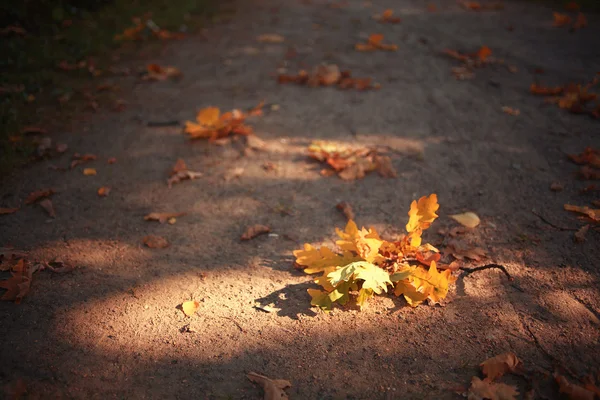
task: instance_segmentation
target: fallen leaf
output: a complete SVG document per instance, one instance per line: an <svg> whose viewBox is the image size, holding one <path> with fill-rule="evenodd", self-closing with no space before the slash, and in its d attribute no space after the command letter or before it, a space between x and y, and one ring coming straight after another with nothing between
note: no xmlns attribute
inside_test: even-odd
<svg viewBox="0 0 600 400"><path fill-rule="evenodd" d="M0 215L12 214L18 211L21 208L15 207L17 208L0 208Z"/></svg>
<svg viewBox="0 0 600 400"><path fill-rule="evenodd" d="M98 196L103 197L104 197L108 196L111 190L111 188L110 187L102 186L104 187L100 187L97 192Z"/></svg>
<svg viewBox="0 0 600 400"><path fill-rule="evenodd" d="M259 304L254 305L255 310L256 309L267 313L270 313L278 311L279 310L275 308L268 305L262 306Z"/></svg>
<svg viewBox="0 0 600 400"><path fill-rule="evenodd" d="M487 46L482 46L478 51L476 55L479 60L482 61L486 61L492 54L492 53L491 49Z"/></svg>
<svg viewBox="0 0 600 400"><path fill-rule="evenodd" d="M589 229L590 225L588 224L579 229L578 231L574 233L574 241L577 242L581 243L586 241L585 235L586 235Z"/></svg>
<svg viewBox="0 0 600 400"><path fill-rule="evenodd" d="M511 352L507 352L496 356L487 360L480 364L482 370L488 381L493 381L507 373L515 372L520 364L520 362L515 354Z"/></svg>
<svg viewBox="0 0 600 400"><path fill-rule="evenodd" d="M250 135L246 136L246 145L250 148L256 150L264 150L266 146L266 143L261 139L255 135Z"/></svg>
<svg viewBox="0 0 600 400"><path fill-rule="evenodd" d="M280 84L290 83L294 83L302 85L307 85L311 87L328 86L336 85L340 89L348 89L353 88L359 90L376 89L381 85L373 84L371 78L358 78L352 77L350 71L341 71L337 65L333 64L326 64L315 67L310 74L305 70L300 70L297 75L293 75L279 74L277 78Z"/></svg>
<svg viewBox="0 0 600 400"><path fill-rule="evenodd" d="M73 160L70 165L70 168L73 168L77 166L86 162L96 160L97 156L93 154L88 154L80 155L79 153L75 153L72 158Z"/></svg>
<svg viewBox="0 0 600 400"><path fill-rule="evenodd" d="M172 66L167 66L163 67L157 64L149 64L147 67L147 73L141 78L144 80L158 81L162 81L166 80L170 78L179 78L183 75L180 70Z"/></svg>
<svg viewBox="0 0 600 400"><path fill-rule="evenodd" d="M594 169L587 166L582 166L579 171L579 175L585 180L599 180L600 178L600 170L598 169Z"/></svg>
<svg viewBox="0 0 600 400"><path fill-rule="evenodd" d="M260 385L263 389L264 393L264 400L287 400L288 397L284 390L285 389L292 386L290 382L285 380L273 380L265 376L253 372L249 372L247 376L249 380Z"/></svg>
<svg viewBox="0 0 600 400"><path fill-rule="evenodd" d="M97 175L97 173L96 169L92 168L86 168L84 169L83 170L83 174L86 176L92 176Z"/></svg>
<svg viewBox="0 0 600 400"><path fill-rule="evenodd" d="M556 182L553 182L550 186L550 190L555 192L559 192L563 190L564 189L564 185L560 183Z"/></svg>
<svg viewBox="0 0 600 400"><path fill-rule="evenodd" d="M49 188L50 189L45 189L37 191L30 193L26 199L25 200L25 204L30 204L34 203L39 200L50 196L54 194L55 192L53 189Z"/></svg>
<svg viewBox="0 0 600 400"><path fill-rule="evenodd" d="M258 42L269 43L282 43L286 40L285 39L284 37L278 34L262 34L257 37Z"/></svg>
<svg viewBox="0 0 600 400"><path fill-rule="evenodd" d="M143 242L147 247L152 248L165 248L169 246L170 244L165 238L158 236L152 235L148 235L143 238Z"/></svg>
<svg viewBox="0 0 600 400"><path fill-rule="evenodd" d="M568 204L565 204L564 207L565 210L579 213L583 214L587 216L591 219L596 222L600 222L600 209L592 209L586 206L581 207Z"/></svg>
<svg viewBox="0 0 600 400"><path fill-rule="evenodd" d="M556 12L554 12L553 15L554 21L553 25L556 27L559 27L571 24L572 20L572 19L569 15Z"/></svg>
<svg viewBox="0 0 600 400"><path fill-rule="evenodd" d="M580 7L576 2L572 1L571 1L565 4L565 10L570 11L577 11L581 8Z"/></svg>
<svg viewBox="0 0 600 400"><path fill-rule="evenodd" d="M271 228L265 225L257 224L252 226L248 227L244 233L241 237L241 240L249 240L254 238L262 234L265 234L271 232Z"/></svg>
<svg viewBox="0 0 600 400"><path fill-rule="evenodd" d="M385 156L375 155L374 157L374 161L376 165L376 170L382 177L387 178L397 178L397 173L394 168L391 161L390 157Z"/></svg>
<svg viewBox="0 0 600 400"><path fill-rule="evenodd" d="M567 396L569 400L594 400L594 392L588 390L578 385L569 382L565 377L555 373L554 377L559 386L559 392L563 393Z"/></svg>
<svg viewBox="0 0 600 400"><path fill-rule="evenodd" d="M13 301L17 304L21 303L22 298L28 294L30 289L30 286L33 274L37 269L29 264L28 262L21 258L16 264L11 267L11 277L4 280L0 280L0 288L8 290L0 298L0 300Z"/></svg>
<svg viewBox="0 0 600 400"><path fill-rule="evenodd" d="M184 313L187 317L191 317L192 315L196 313L199 308L200 304L198 301L193 300L191 301L187 301L183 303L182 304L182 309Z"/></svg>
<svg viewBox="0 0 600 400"><path fill-rule="evenodd" d="M171 225L174 225L176 223L177 219L173 217L169 218L167 222Z"/></svg>
<svg viewBox="0 0 600 400"><path fill-rule="evenodd" d="M47 198L45 198L38 203L48 214L51 218L55 218L56 216L51 200Z"/></svg>
<svg viewBox="0 0 600 400"><path fill-rule="evenodd" d="M462 225L469 228L473 228L477 227L480 223L480 219L475 213L471 212L467 212L460 214L450 215L450 219L451 218L458 222Z"/></svg>
<svg viewBox="0 0 600 400"><path fill-rule="evenodd" d="M381 15L377 15L373 18L381 23L387 23L396 24L401 22L401 18L399 17L394 17L393 14L393 10L391 9L386 9Z"/></svg>
<svg viewBox="0 0 600 400"><path fill-rule="evenodd" d="M354 48L358 51L365 52L377 50L394 51L398 50L398 46L394 44L384 44L383 42L384 36L381 34L371 34L368 39L367 43L357 43Z"/></svg>
<svg viewBox="0 0 600 400"><path fill-rule="evenodd" d="M219 139L225 138L232 134L244 135L244 136L252 134L254 130L249 126L244 124L245 120L249 117L262 115L262 108L264 105L264 101L246 113L236 109L222 114L219 109L215 107L210 107L202 109L196 114L196 122L186 121L184 131L192 139L208 139L213 142Z"/></svg>
<svg viewBox="0 0 600 400"><path fill-rule="evenodd" d="M494 383L479 379L478 377L473 377L471 383L467 396L468 400L516 400L519 393L515 387L501 383Z"/></svg>
<svg viewBox="0 0 600 400"><path fill-rule="evenodd" d="M466 258L476 261L479 261L487 255L486 251L482 248L469 245L459 240L454 239L449 241L446 248L451 255L457 259L462 260Z"/></svg>
<svg viewBox="0 0 600 400"><path fill-rule="evenodd" d="M568 156L570 160L577 164L582 165L587 165L595 167L600 168L600 151L591 147L587 147L581 154L569 154Z"/></svg>
<svg viewBox="0 0 600 400"><path fill-rule="evenodd" d="M108 159L107 162L109 164L115 164L117 161L118 160L114 157L112 157Z"/></svg>
<svg viewBox="0 0 600 400"><path fill-rule="evenodd" d="M238 178L244 173L245 169L242 167L236 167L234 168L229 170L225 173L224 178L225 181L229 181Z"/></svg>
<svg viewBox="0 0 600 400"><path fill-rule="evenodd" d="M505 106L503 106L502 109L503 112L510 115L516 116L520 115L520 111L519 109L515 109L511 107Z"/></svg>
<svg viewBox="0 0 600 400"><path fill-rule="evenodd" d="M171 218L175 218L177 217L186 215L186 213L185 212L181 212L163 213L152 212L144 217L144 220L149 221L157 221L162 224L166 222Z"/></svg>
<svg viewBox="0 0 600 400"><path fill-rule="evenodd" d="M558 95L563 93L564 91L564 87L560 86L561 87L548 87L540 85L536 83L532 83L530 87L530 91L532 94L541 95Z"/></svg>
<svg viewBox="0 0 600 400"><path fill-rule="evenodd" d="M203 176L203 173L199 172L189 171L185 170L187 171L181 171L176 174L172 176L167 180L168 186L170 189L174 183L178 183L184 180L193 180Z"/></svg>
<svg viewBox="0 0 600 400"><path fill-rule="evenodd" d="M355 216L352 208L350 204L344 201L339 203L336 206L337 209L341 211L348 220L354 220Z"/></svg>

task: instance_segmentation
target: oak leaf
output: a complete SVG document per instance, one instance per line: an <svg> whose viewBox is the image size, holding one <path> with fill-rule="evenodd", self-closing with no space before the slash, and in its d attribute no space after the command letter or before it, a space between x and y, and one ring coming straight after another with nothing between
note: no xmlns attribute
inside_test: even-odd
<svg viewBox="0 0 600 400"><path fill-rule="evenodd" d="M97 156L93 154L84 154L82 155L78 153L75 153L72 157L72 161L70 165L71 169L79 165L87 162L92 161L97 159Z"/></svg>
<svg viewBox="0 0 600 400"><path fill-rule="evenodd" d="M450 219L451 218L458 222L462 225L469 228L473 228L477 227L480 223L480 218L475 213L471 212L467 212L460 214L450 215Z"/></svg>
<svg viewBox="0 0 600 400"><path fill-rule="evenodd" d="M519 393L515 387L513 386L501 383L494 383L479 379L478 377L473 377L471 383L467 396L467 400L516 400Z"/></svg>
<svg viewBox="0 0 600 400"><path fill-rule="evenodd" d="M595 167L600 168L600 151L596 149L591 147L587 147L581 154L569 154L568 156L570 160L577 164L582 165L587 165Z"/></svg>
<svg viewBox="0 0 600 400"><path fill-rule="evenodd" d="M149 221L157 221L162 224L166 222L171 218L175 218L181 216L186 215L186 212L181 212L161 213L154 212L149 214L144 217L144 220Z"/></svg>
<svg viewBox="0 0 600 400"><path fill-rule="evenodd" d="M254 372L249 372L247 376L249 380L260 385L263 389L264 393L264 400L287 400L288 397L284 390L292 386L290 382L286 380L275 379L271 379L265 376L258 374Z"/></svg>
<svg viewBox="0 0 600 400"><path fill-rule="evenodd" d="M196 172L188 170L186 165L183 159L178 159L172 169L170 173L170 177L167 181L168 187L171 188L174 183L178 183L184 180L193 180L204 175L200 172Z"/></svg>
<svg viewBox="0 0 600 400"><path fill-rule="evenodd" d="M4 280L0 280L0 288L7 290L0 298L0 300L13 301L17 304L19 304L24 296L26 296L29 292L33 274L37 269L21 258L15 265L11 267L11 277Z"/></svg>
<svg viewBox="0 0 600 400"><path fill-rule="evenodd" d="M379 50L392 51L396 51L398 48L398 46L394 44L384 44L383 42L384 36L381 34L371 34L368 39L367 43L357 43L354 48L358 51L365 52Z"/></svg>
<svg viewBox="0 0 600 400"><path fill-rule="evenodd" d="M479 247L469 245L459 240L454 239L449 241L448 241L446 249L452 256L459 260L467 258L477 261L479 261L483 258L485 258L487 254L485 250Z"/></svg>
<svg viewBox="0 0 600 400"><path fill-rule="evenodd" d="M224 138L232 134L244 135L245 136L253 133L252 128L244 123L248 117L261 115L264 102L260 104L246 113L236 109L222 114L218 108L214 107L210 107L200 110L196 117L196 122L186 121L184 132L188 134L191 139L208 139L213 141Z"/></svg>
<svg viewBox="0 0 600 400"><path fill-rule="evenodd" d="M556 373L555 372L554 377L559 386L559 392L563 393L567 396L569 400L594 400L595 396L594 392L587 389L581 386L574 384L570 382L563 376Z"/></svg>
<svg viewBox="0 0 600 400"><path fill-rule="evenodd" d="M25 204L32 204L40 200L41 199L52 196L55 192L54 189L48 188L50 189L45 189L37 191L30 193L26 199L25 200Z"/></svg>
<svg viewBox="0 0 600 400"><path fill-rule="evenodd" d="M182 310L187 317L191 317L192 315L196 313L199 308L200 304L198 301L193 300L191 301L187 301L182 303Z"/></svg>
<svg viewBox="0 0 600 400"><path fill-rule="evenodd" d="M446 297L449 289L449 285L456 280L451 274L451 270L447 269L441 272L438 271L435 261L432 261L429 270L419 267L411 267L408 282L402 280L396 283L395 295L399 295L403 294L408 303L413 307L419 305L424 299L428 299L433 303L437 303ZM407 286L412 286L414 291L410 290Z"/></svg>
<svg viewBox="0 0 600 400"><path fill-rule="evenodd" d="M310 274L319 273L328 268L342 266L360 259L347 252L341 255L337 254L328 248L324 246L318 249L309 244L305 244L303 250L296 250L292 253L296 258L296 264L303 267L305 273Z"/></svg>
<svg viewBox="0 0 600 400"><path fill-rule="evenodd" d="M518 367L521 363L515 354L511 352L507 352L496 356L487 360L480 364L480 366L487 380L491 381L495 380L500 377L507 373L511 373L516 371Z"/></svg>

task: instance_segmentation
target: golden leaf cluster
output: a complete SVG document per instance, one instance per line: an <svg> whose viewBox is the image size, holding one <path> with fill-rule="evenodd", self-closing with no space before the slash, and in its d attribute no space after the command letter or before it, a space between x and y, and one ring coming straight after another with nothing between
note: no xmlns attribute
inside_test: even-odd
<svg viewBox="0 0 600 400"><path fill-rule="evenodd" d="M398 296L402 295L410 305L414 307L427 300L433 303L439 302L447 296L449 285L457 279L451 275L451 270L438 271L436 263L440 258L438 250L428 243L422 244L422 234L438 216L436 212L439 207L436 194L432 194L412 202L406 227L407 233L397 241L388 241L381 238L374 228L363 228L359 230L355 222L350 220L344 230L336 229L338 237L337 252L327 247L316 248L309 244L305 244L303 249L294 251L297 265L301 266L306 274L321 274L314 280L323 290L307 289L312 298L311 304L331 311L333 303L344 304L354 298L361 309L374 294L386 293L390 285L394 288L394 294Z"/></svg>

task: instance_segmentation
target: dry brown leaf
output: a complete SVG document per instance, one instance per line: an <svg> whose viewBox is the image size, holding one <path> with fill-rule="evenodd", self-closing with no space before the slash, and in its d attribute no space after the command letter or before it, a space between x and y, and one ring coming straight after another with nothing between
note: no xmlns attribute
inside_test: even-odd
<svg viewBox="0 0 600 400"><path fill-rule="evenodd" d="M262 34L257 37L257 41L264 43L282 43L286 40L285 39L284 37L278 34Z"/></svg>
<svg viewBox="0 0 600 400"><path fill-rule="evenodd" d="M97 192L98 196L103 197L104 197L108 196L111 190L111 188L106 186L102 186L104 187L100 187Z"/></svg>
<svg viewBox="0 0 600 400"><path fill-rule="evenodd" d="M192 315L196 313L199 308L200 304L198 301L192 300L193 301L188 301L184 302L181 306L184 313L187 317L191 317Z"/></svg>
<svg viewBox="0 0 600 400"><path fill-rule="evenodd" d="M453 239L448 242L447 247L447 251L453 256L457 259L462 260L468 258L475 261L479 261L483 258L485 258L487 254L485 250L479 247L471 246L459 240Z"/></svg>
<svg viewBox="0 0 600 400"><path fill-rule="evenodd" d="M479 379L478 377L473 377L471 383L467 396L468 400L516 400L519 393L515 387L501 383L494 383Z"/></svg>
<svg viewBox="0 0 600 400"><path fill-rule="evenodd" d="M241 237L241 240L249 240L254 238L262 234L265 234L270 232L271 231L270 227L269 227L265 225L258 224L248 227L244 233Z"/></svg>
<svg viewBox="0 0 600 400"><path fill-rule="evenodd" d="M166 222L171 218L174 218L185 215L187 214L184 212L162 213L161 213L154 212L149 214L144 217L144 220L149 221L157 221L162 224Z"/></svg>
<svg viewBox="0 0 600 400"><path fill-rule="evenodd" d="M394 17L393 14L393 10L391 9L387 9L380 15L375 15L373 18L381 23L387 23L396 24L401 22L401 18L399 17Z"/></svg>
<svg viewBox="0 0 600 400"><path fill-rule="evenodd" d="M193 180L203 176L203 174L204 173L185 170L186 171L181 171L170 177L167 181L168 187L171 188L173 184L178 183L185 180Z"/></svg>
<svg viewBox="0 0 600 400"><path fill-rule="evenodd" d="M286 380L274 380L262 375L260 375L254 372L249 372L247 376L249 380L260 385L263 389L264 393L264 400L287 400L288 397L284 390L285 389L292 386L290 382Z"/></svg>
<svg viewBox="0 0 600 400"><path fill-rule="evenodd" d="M579 213L583 214L587 216L591 219L596 222L600 222L600 209L591 209L590 207L584 206L583 207L571 205L569 204L565 204L564 207L565 210Z"/></svg>
<svg viewBox="0 0 600 400"><path fill-rule="evenodd" d="M477 214L476 214L472 212L467 212L460 214L450 215L449 217L460 223L462 225L469 228L473 228L477 227L480 223L480 219Z"/></svg>
<svg viewBox="0 0 600 400"><path fill-rule="evenodd" d="M487 360L480 364L483 372L486 377L486 380L493 381L507 373L515 372L520 364L520 362L515 354L511 352L507 352L496 356Z"/></svg>
<svg viewBox="0 0 600 400"><path fill-rule="evenodd" d="M554 377L559 386L559 392L563 393L567 396L569 400L594 400L595 396L593 392L582 387L569 382L565 377L555 373Z"/></svg>
<svg viewBox="0 0 600 400"><path fill-rule="evenodd" d="M577 242L581 243L586 241L586 239L585 237L589 229L590 225L588 224L587 224L574 233L574 241Z"/></svg>
<svg viewBox="0 0 600 400"><path fill-rule="evenodd" d="M557 27L559 27L571 24L572 20L572 19L569 15L556 12L554 12L553 15L554 21L553 25Z"/></svg>
<svg viewBox="0 0 600 400"><path fill-rule="evenodd" d="M581 154L569 154L568 156L570 160L577 164L582 165L586 165L594 167L600 168L600 151L596 149L591 147L587 147Z"/></svg>
<svg viewBox="0 0 600 400"><path fill-rule="evenodd" d="M388 178L397 178L397 173L392 164L390 157L384 156L374 155L374 161L376 165L376 169L379 174L383 177Z"/></svg>
<svg viewBox="0 0 600 400"><path fill-rule="evenodd" d="M73 160L70 165L70 168L73 168L79 165L89 161L96 160L97 156L93 154L88 154L80 155L79 153L75 153L72 158Z"/></svg>
<svg viewBox="0 0 600 400"><path fill-rule="evenodd" d="M503 112L510 115L516 116L520 115L520 111L521 110L506 106L503 106L502 109Z"/></svg>
<svg viewBox="0 0 600 400"><path fill-rule="evenodd" d="M600 178L600 171L599 169L595 169L588 166L584 166L580 168L579 173L582 179L587 180L599 180Z"/></svg>
<svg viewBox="0 0 600 400"><path fill-rule="evenodd" d="M147 247L152 248L165 248L169 246L170 244L165 238L158 236L152 235L148 235L143 238L143 242Z"/></svg>
<svg viewBox="0 0 600 400"><path fill-rule="evenodd" d="M394 44L384 44L383 42L384 36L381 34L371 34L368 39L368 43L358 43L354 46L356 50L362 52L366 52L378 50L392 51L396 51L398 48L398 46Z"/></svg>
<svg viewBox="0 0 600 400"><path fill-rule="evenodd" d="M0 300L13 301L17 304L21 303L22 298L28 294L33 274L37 269L36 267L32 266L22 258L16 264L11 267L11 277L5 280L0 280L0 288L8 290L1 296Z"/></svg>
<svg viewBox="0 0 600 400"><path fill-rule="evenodd" d="M558 182L553 182L550 186L550 190L555 192L559 192L563 190L564 189L564 185Z"/></svg>
<svg viewBox="0 0 600 400"><path fill-rule="evenodd" d="M47 213L51 218L55 218L56 216L51 200L47 198L45 198L38 203Z"/></svg>
<svg viewBox="0 0 600 400"><path fill-rule="evenodd" d="M183 75L180 70L172 66L163 67L157 64L149 64L147 67L147 73L142 78L143 80L154 81L162 81L166 80L170 78L179 78Z"/></svg>
<svg viewBox="0 0 600 400"><path fill-rule="evenodd" d="M25 200L25 204L32 204L39 200L43 198L49 197L55 193L54 189L50 188L49 188L30 193L28 196Z"/></svg>
<svg viewBox="0 0 600 400"><path fill-rule="evenodd" d="M84 169L83 170L83 174L86 176L92 176L97 175L97 173L96 169L92 168L86 168Z"/></svg>
<svg viewBox="0 0 600 400"><path fill-rule="evenodd" d="M18 211L21 208L15 207L17 208L0 208L0 215L12 214Z"/></svg>
<svg viewBox="0 0 600 400"><path fill-rule="evenodd" d="M352 206L348 203L344 201L339 203L336 206L337 209L341 211L348 220L353 220L355 219L355 215L353 211Z"/></svg>

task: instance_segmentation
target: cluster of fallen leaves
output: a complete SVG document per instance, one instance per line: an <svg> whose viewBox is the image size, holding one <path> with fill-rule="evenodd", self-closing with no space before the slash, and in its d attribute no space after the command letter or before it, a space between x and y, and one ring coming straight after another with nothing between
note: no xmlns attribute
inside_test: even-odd
<svg viewBox="0 0 600 400"><path fill-rule="evenodd" d="M471 381L471 384L466 395L469 400L482 400L486 399L497 400L516 400L519 395L517 387L497 381L507 374L511 374L531 380L532 374L525 369L522 361L518 359L517 355L511 352L507 352L496 356L489 359L480 364L484 379L474 376ZM564 376L558 372L554 372L553 377L558 386L559 392L565 395L569 400L594 400L595 396L600 396L600 390L596 385L592 377L588 377L583 386L572 383ZM536 398L535 389L531 388L524 396L524 398Z"/></svg>
<svg viewBox="0 0 600 400"><path fill-rule="evenodd" d="M448 56L461 62L461 66L452 68L452 72L455 77L460 80L471 79L475 77L474 68L480 68L486 65L499 62L499 61L492 57L492 50L486 46L482 46L476 53L461 53L455 50L447 49L443 50L443 54Z"/></svg>
<svg viewBox="0 0 600 400"><path fill-rule="evenodd" d="M173 32L159 27L150 17L150 15L146 15L143 17L137 17L133 18L133 26L126 29L120 34L115 35L115 40L120 41L134 41L146 39L150 37L153 37L164 40L175 39L181 39L185 37L185 34L180 32Z"/></svg>
<svg viewBox="0 0 600 400"><path fill-rule="evenodd" d="M537 95L545 96L544 102L548 104L557 104L561 109L565 109L572 113L579 114L586 114L596 118L600 118L600 102L598 98L598 94L591 90L600 82L600 77L596 76L590 83L584 85L572 83L562 86L549 87L535 83L530 84L530 93Z"/></svg>
<svg viewBox="0 0 600 400"><path fill-rule="evenodd" d="M428 196L424 196L417 201L413 201L409 213L409 220L406 226L407 234L396 241L387 241L381 238L374 228L363 228L359 230L355 222L350 219L344 231L335 229L340 239L336 243L340 250L336 252L324 246L319 249L309 244L305 244L303 249L294 251L297 265L308 274L322 274L314 280L323 290L307 289L312 299L311 304L330 311L335 303L345 305L352 297L362 309L372 295L387 292L389 286L393 286L395 295L402 295L411 306L415 307L427 300L433 303L439 302L446 297L450 284L456 281L449 270L439 271L436 263L440 258L438 250L428 243L423 244L421 237L423 231L429 228L432 222L438 217L436 213L439 207L436 194Z"/></svg>
<svg viewBox="0 0 600 400"><path fill-rule="evenodd" d="M262 108L265 102L261 102L258 106L245 113L237 109L221 114L220 109L216 107L211 107L205 108L199 111L196 117L196 122L186 121L184 131L192 139L208 139L212 141L225 138L232 134L245 135L249 135L253 134L252 128L245 124L245 120L249 117L262 115Z"/></svg>
<svg viewBox="0 0 600 400"><path fill-rule="evenodd" d="M345 180L353 180L363 178L369 172L376 170L381 176L389 178L395 178L397 174L393 167L389 157L379 154L376 150L368 148L345 145L333 142L323 141L315 141L308 147L308 152L310 157L327 164L331 169L323 169L320 174L327 176L337 173L339 177Z"/></svg>
<svg viewBox="0 0 600 400"><path fill-rule="evenodd" d="M355 89L360 90L375 89L379 89L380 85L372 82L372 78L358 78L352 77L351 72L347 70L342 71L337 65L333 64L315 66L310 73L305 70L300 70L297 75L279 74L278 79L279 84L294 83L311 87L328 86L336 86L340 89Z"/></svg>
<svg viewBox="0 0 600 400"><path fill-rule="evenodd" d="M34 273L47 269L56 273L63 273L72 271L75 267L68 263L58 260L51 261L33 262L27 259L27 253L16 250L5 248L0 248L0 272L10 272L11 276L7 279L0 280L0 289L6 289L0 298L0 300L9 301L14 301L15 304L19 304L25 296L29 293Z"/></svg>

